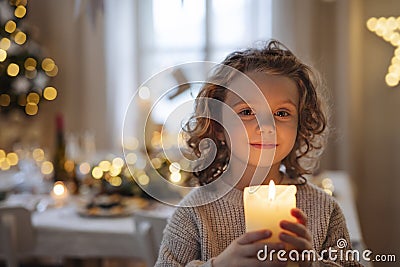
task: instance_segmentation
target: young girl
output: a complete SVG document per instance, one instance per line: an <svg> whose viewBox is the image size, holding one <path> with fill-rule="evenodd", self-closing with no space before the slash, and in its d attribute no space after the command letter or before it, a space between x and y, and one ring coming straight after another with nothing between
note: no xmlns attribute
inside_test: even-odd
<svg viewBox="0 0 400 267"><path fill-rule="evenodd" d="M165 230L156 266L286 266L287 262L276 257L271 261L262 261L256 255L267 246L269 251L291 248L298 251L313 250L322 257L311 261L299 259L299 266L361 266L358 262L345 258L343 254L327 253L329 249L337 251L351 249L350 245L345 248L337 247L337 241L344 239L350 244L349 236L342 211L334 199L315 186L307 182L303 175L311 173L312 169L306 163L317 156L323 147L327 129L327 121L316 87L315 77L310 67L304 64L279 42L273 40L261 49L254 48L232 53L220 64L228 68L221 68L214 73L214 83L207 83L200 92L196 101L195 115L185 129L189 136L188 144L196 156L203 158L206 151L202 146L203 139L212 140L216 145L217 151L214 161L206 167L199 165L195 173L200 185L207 185L221 179L232 186L231 190L217 200L201 205L186 205L197 201L215 197L212 191L199 193L195 190L187 195L170 220ZM280 226L285 232L279 233L279 243L267 242L273 233L268 229L246 233L243 200L243 189L251 184L253 176L260 171L265 171L262 183L267 184L272 180L277 184L285 185L292 184L297 186L296 207L291 212L295 222L281 221ZM259 96L248 88L236 72L244 73L258 88ZM230 109L221 108L212 103L219 100ZM239 120L231 120L232 111ZM266 112L270 109L272 115L270 120ZM235 180L239 173L240 179ZM216 122L219 117L221 123Z"/></svg>

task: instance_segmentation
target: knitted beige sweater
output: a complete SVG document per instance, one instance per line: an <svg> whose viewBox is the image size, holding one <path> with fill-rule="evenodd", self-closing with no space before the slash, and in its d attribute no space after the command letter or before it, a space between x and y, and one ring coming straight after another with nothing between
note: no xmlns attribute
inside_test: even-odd
<svg viewBox="0 0 400 267"><path fill-rule="evenodd" d="M245 232L245 226L243 200L243 191L234 188L223 197L209 204L196 207L181 207L176 210L164 231L164 236L162 241L156 266L173 267L178 266L212 266L213 257L218 255L234 240ZM345 238L350 245L350 240L343 213L335 200L317 187L300 179L292 179L288 183L297 185L296 202L298 208L304 211L308 217L308 227L313 237L313 248L319 255L322 250L330 248L339 249L336 244L338 239ZM338 257L337 262L326 260L314 262L313 266L363 266L357 262L343 261ZM211 197L206 193L199 194L195 192L191 194L184 200L189 202L194 199ZM345 249L351 249L349 244Z"/></svg>

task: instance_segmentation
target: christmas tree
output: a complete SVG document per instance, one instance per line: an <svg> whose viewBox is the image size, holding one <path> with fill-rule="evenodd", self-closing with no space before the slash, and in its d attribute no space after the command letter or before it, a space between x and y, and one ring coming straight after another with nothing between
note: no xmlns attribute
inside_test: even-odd
<svg viewBox="0 0 400 267"><path fill-rule="evenodd" d="M26 114L32 116L37 114L39 109L39 104L44 100L53 101L57 96L57 92L56 88L50 85L51 78L57 75L59 69L52 58L44 57L41 47L32 39L29 26L23 20L27 13L27 0L0 0L0 113L8 113L14 110L21 110Z"/></svg>

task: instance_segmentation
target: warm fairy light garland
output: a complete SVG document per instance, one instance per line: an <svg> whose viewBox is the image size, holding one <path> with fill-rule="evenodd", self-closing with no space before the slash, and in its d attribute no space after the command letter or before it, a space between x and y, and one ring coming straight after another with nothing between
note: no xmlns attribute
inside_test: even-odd
<svg viewBox="0 0 400 267"><path fill-rule="evenodd" d="M398 32L400 29L400 17L395 18L391 17L387 18L383 17L377 18L373 17L368 20L366 24L368 29L384 39L386 41L393 45L396 48L389 67L388 72L385 77L386 84L391 87L394 87L398 85L400 80L400 33Z"/></svg>
<svg viewBox="0 0 400 267"><path fill-rule="evenodd" d="M57 91L55 87L51 86L47 86L49 79L57 75L58 68L54 60L50 58L42 58L37 44L29 39L29 34L23 31L26 27L21 20L27 14L27 0L15 0L0 2L0 9L4 11L0 19L0 112L7 112L14 109L23 109L26 114L32 116L37 114L39 109L39 102L42 100L53 101L57 96Z"/></svg>

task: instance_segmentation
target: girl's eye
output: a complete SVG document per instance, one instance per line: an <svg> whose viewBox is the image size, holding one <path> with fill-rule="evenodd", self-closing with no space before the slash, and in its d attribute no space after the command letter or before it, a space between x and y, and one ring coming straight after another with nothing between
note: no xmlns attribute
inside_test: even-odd
<svg viewBox="0 0 400 267"><path fill-rule="evenodd" d="M255 114L253 111L254 110L249 109L245 109L241 111L240 110L239 115L244 116L251 116Z"/></svg>
<svg viewBox="0 0 400 267"><path fill-rule="evenodd" d="M278 111L273 115L280 117L286 117L290 116L289 112L285 111Z"/></svg>

